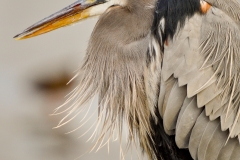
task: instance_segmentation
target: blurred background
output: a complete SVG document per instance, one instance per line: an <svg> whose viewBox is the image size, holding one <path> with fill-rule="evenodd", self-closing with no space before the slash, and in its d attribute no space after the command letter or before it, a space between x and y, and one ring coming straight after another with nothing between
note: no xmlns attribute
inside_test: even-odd
<svg viewBox="0 0 240 160"><path fill-rule="evenodd" d="M110 153L105 147L96 153L95 152L87 153L94 144L92 141L86 142L91 135L94 128L81 137L90 127L95 122L97 115L95 115L80 129L70 134L65 134L81 125L80 121L84 115L80 115L65 126L58 129L53 129L63 117L65 115L55 116L50 116L55 108L62 104L66 100L65 96L75 87L76 81L67 86L65 85L74 75L85 53L90 34L98 18L99 17L92 18L81 22L70 27L63 28L41 36L21 41L16 41L12 37L25 29L34 23L74 2L73 0L0 0L0 62L0 128L0 160L72 160L78 158L82 160L106 160L119 159L119 142L112 142L110 145ZM134 151L131 156L130 152L125 159L138 159ZM94 104L90 112L94 112Z"/></svg>

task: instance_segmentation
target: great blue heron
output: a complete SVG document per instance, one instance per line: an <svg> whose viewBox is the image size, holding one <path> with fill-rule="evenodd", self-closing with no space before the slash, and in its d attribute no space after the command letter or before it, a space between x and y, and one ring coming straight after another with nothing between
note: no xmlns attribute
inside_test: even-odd
<svg viewBox="0 0 240 160"><path fill-rule="evenodd" d="M240 137L240 73L240 4L235 0L109 0L80 0L30 27L14 38L23 39L35 36L69 24L91 16L102 14L99 19L91 36L83 64L79 71L79 84L72 97L76 103L70 109L70 113L76 109L78 105L85 103L95 95L99 93L99 116L104 122L102 133L110 132L110 136L116 126L121 133L123 120L128 123L131 142L137 136L143 149L148 154L150 159L162 159L166 160L189 159L186 152L177 148L188 148L193 159L206 160L235 160L240 159L240 147L239 143Z"/></svg>

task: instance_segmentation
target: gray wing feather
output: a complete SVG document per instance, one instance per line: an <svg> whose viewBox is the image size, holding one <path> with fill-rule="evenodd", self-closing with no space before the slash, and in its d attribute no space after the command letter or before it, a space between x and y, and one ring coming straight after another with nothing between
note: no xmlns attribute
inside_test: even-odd
<svg viewBox="0 0 240 160"><path fill-rule="evenodd" d="M164 125L167 130L171 130L175 129L175 128L177 121L178 114L181 108L185 98L187 94L186 87L187 86L179 87L177 81L176 81L173 87L169 96L165 112L163 118L164 116Z"/></svg>
<svg viewBox="0 0 240 160"><path fill-rule="evenodd" d="M199 145L202 139L202 136L208 123L209 123L208 117L206 117L204 112L202 112L198 118L193 128L190 136L189 145L189 150L191 155L193 159L198 159L198 151Z"/></svg>
<svg viewBox="0 0 240 160"><path fill-rule="evenodd" d="M176 129L178 129L179 123L180 122L179 119L181 119L185 110L190 103L191 103L192 99L193 98L189 98L185 97L183 104L180 111L178 115L178 121L177 119Z"/></svg>
<svg viewBox="0 0 240 160"><path fill-rule="evenodd" d="M196 97L190 99L188 98L187 98L184 100L188 102L185 102L186 107L184 104L180 112L182 113L178 117L176 131L176 138L175 136L176 143L179 148L188 148L189 141L190 137L191 131L199 115L201 114L202 110L203 109L196 109L197 106Z"/></svg>
<svg viewBox="0 0 240 160"><path fill-rule="evenodd" d="M171 92L171 90L176 81L176 78L175 80L173 76L171 77L165 82L164 81L165 88L163 93L160 93L160 95L161 95L165 98L162 98L163 102L160 102L163 104L162 107L160 107L161 112L159 112L163 115L164 115L166 108L169 96L169 95Z"/></svg>
<svg viewBox="0 0 240 160"><path fill-rule="evenodd" d="M233 151L236 145L238 145L238 141L237 143L236 139L229 139L228 143L224 146L223 147L220 151L219 155L218 156L217 160L232 160L230 159Z"/></svg>
<svg viewBox="0 0 240 160"><path fill-rule="evenodd" d="M201 160L209 160L207 159L206 158L206 153L211 151L209 150L207 150L209 144L211 139L215 136L214 134L219 125L219 122L217 121L209 121L205 128L205 129L202 135L198 149L198 159ZM215 153L210 153L213 154Z"/></svg>
<svg viewBox="0 0 240 160"><path fill-rule="evenodd" d="M230 135L232 138L233 130L230 128L234 128L236 125L238 114L231 114L232 110L238 110L240 105L239 100L240 96L239 87L239 73L240 67L239 62L240 52L239 48L240 44L240 32L239 28L233 20L229 17L222 11L216 8L212 8L207 15L202 18L206 22L202 26L201 47L201 54L205 57L205 61L203 67L208 66L212 66L214 72L214 76L217 77L217 86L221 92L221 97L222 101L227 101L227 105L224 105L224 110L226 113L224 123L226 122L226 118L231 119L227 125L228 129L230 129ZM208 33L211 35L209 39L204 38L206 37L204 30L212 30ZM208 48L214 48L211 50ZM229 117L233 115L235 117ZM211 43L207 42L210 41Z"/></svg>
<svg viewBox="0 0 240 160"><path fill-rule="evenodd" d="M215 84L211 84L211 85L199 93L197 97L197 103L199 107L202 107L209 103L210 101L214 100L216 96L218 96L221 92L221 90L216 88L216 85ZM209 114L206 114L209 116L213 109L213 108L211 109ZM207 106L206 108L208 108Z"/></svg>
<svg viewBox="0 0 240 160"><path fill-rule="evenodd" d="M188 84L187 90L188 96L189 97L191 97L195 95L201 91L208 87L217 80L216 79L215 77L212 78L213 73L211 68L207 68L206 70L202 71L194 77L193 76L191 80Z"/></svg>
<svg viewBox="0 0 240 160"><path fill-rule="evenodd" d="M207 147L207 151L205 157L206 160L216 160L221 151L221 150L224 146L228 136L228 133L226 132L222 132L219 123L218 123L217 127L213 134L212 135L214 136L212 136L210 141Z"/></svg>
<svg viewBox="0 0 240 160"><path fill-rule="evenodd" d="M222 130L224 131L231 127L231 126L234 122L234 119L237 114L237 113L236 109L232 110L231 110L228 115L227 117L227 113L226 111L224 112L223 113L220 118L221 126Z"/></svg>
<svg viewBox="0 0 240 160"><path fill-rule="evenodd" d="M177 145L181 148L189 147L190 153L194 159L204 159L208 160L215 159L229 159L223 152L233 159L239 156L240 152L236 137L240 137L240 109L240 52L240 5L233 0L224 1L222 0L205 0L217 7L211 7L209 11L204 15L195 14L192 18L186 20L185 26L174 36L173 40L168 40L168 46L164 46L163 66L162 66L159 102L159 109L160 113L163 118L164 126L167 133L172 134L175 132ZM230 8L224 8L223 3ZM187 92L182 91L183 87ZM238 11L234 12L237 7Z"/></svg>
<svg viewBox="0 0 240 160"><path fill-rule="evenodd" d="M237 142L237 145L236 143L233 151L230 157L230 160L239 160L240 156L240 146Z"/></svg>
<svg viewBox="0 0 240 160"><path fill-rule="evenodd" d="M183 74L189 73L190 72L194 70L197 70L197 67L193 68L187 68L187 65L185 61L182 61L180 65L179 65L177 69L176 67L176 70L174 72L174 77L176 78L180 78L178 77L183 76Z"/></svg>
<svg viewBox="0 0 240 160"><path fill-rule="evenodd" d="M207 116L211 116L211 114L215 114L215 113L220 111L218 110L222 110L222 108L227 108L223 106L226 105L227 102L225 101L226 102L222 102L221 97L219 94L217 97L216 97L206 104L205 103L206 109L206 114ZM214 90L213 91L214 93Z"/></svg>
<svg viewBox="0 0 240 160"><path fill-rule="evenodd" d="M161 76L160 91L158 102L158 110L162 118L163 116L163 107L165 96L166 88L166 84L167 82L163 80L162 76Z"/></svg>
<svg viewBox="0 0 240 160"><path fill-rule="evenodd" d="M198 73L198 69L196 68L195 67L192 71L179 77L178 79L179 85L180 86L186 85L191 79L193 77Z"/></svg>
<svg viewBox="0 0 240 160"><path fill-rule="evenodd" d="M222 106L218 111L211 114L210 113L209 119L212 121L216 119L221 116L224 110L224 109Z"/></svg>

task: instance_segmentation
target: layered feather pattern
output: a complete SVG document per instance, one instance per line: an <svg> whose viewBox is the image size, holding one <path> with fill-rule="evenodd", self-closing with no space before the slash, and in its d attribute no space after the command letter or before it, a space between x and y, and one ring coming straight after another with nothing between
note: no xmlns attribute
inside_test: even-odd
<svg viewBox="0 0 240 160"><path fill-rule="evenodd" d="M240 50L240 37L239 14L230 9L220 9L216 7L211 7L209 11L204 15L197 13L192 17L186 20L184 27L178 27L178 30L172 39L168 38L168 45L164 46L163 66L161 75L162 77L159 101L159 110L163 118L164 130L169 134L175 134L176 145L180 148L189 148L191 155L193 159L206 160L218 160L222 159L229 160L239 159L240 155L238 138L240 134L240 121L239 117L240 113ZM220 5L226 2L219 1L213 2ZM170 82L174 82L171 88L167 87ZM238 3L234 8L240 8ZM222 152L226 152L227 156Z"/></svg>
<svg viewBox="0 0 240 160"><path fill-rule="evenodd" d="M153 21L153 7L141 9L143 5L149 4L149 0L129 0L130 7L115 6L103 15L98 22L92 35L84 62L78 73L79 84L75 91L66 103L73 99L74 103L63 112L68 112L67 116L60 122L59 126L66 124L70 120L65 120L78 111L78 106L84 104L95 96L99 94L99 121L97 125L103 124L97 143L100 144L99 149L104 144L108 143L113 136L114 130L118 129L121 138L122 124L126 121L129 131L129 142L134 142L137 136L141 145L151 159L168 159L175 160L182 156L176 145L180 148L188 148L193 159L200 160L238 160L240 156L240 66L240 10L240 4L233 0L207 0L212 6L206 14L200 13L200 0L159 0ZM103 143L105 135L108 135L107 142ZM112 14L117 15L113 20ZM153 6L155 1L149 5ZM175 144L173 139L175 134Z"/></svg>

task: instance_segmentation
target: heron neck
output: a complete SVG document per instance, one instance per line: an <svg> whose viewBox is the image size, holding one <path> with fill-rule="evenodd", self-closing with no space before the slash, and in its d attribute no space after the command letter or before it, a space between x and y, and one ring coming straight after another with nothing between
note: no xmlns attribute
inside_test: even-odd
<svg viewBox="0 0 240 160"><path fill-rule="evenodd" d="M154 16L154 12L157 0L128 0L126 6L131 13L132 13L132 17L135 17L133 21L135 24L139 24L140 29L141 27L142 26L147 27L145 30L152 25L153 18Z"/></svg>
<svg viewBox="0 0 240 160"><path fill-rule="evenodd" d="M127 2L127 6L128 6L130 10L136 10L140 9L143 13L143 10L141 10L145 7L150 8L155 8L155 5L157 0L128 0Z"/></svg>

